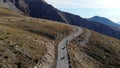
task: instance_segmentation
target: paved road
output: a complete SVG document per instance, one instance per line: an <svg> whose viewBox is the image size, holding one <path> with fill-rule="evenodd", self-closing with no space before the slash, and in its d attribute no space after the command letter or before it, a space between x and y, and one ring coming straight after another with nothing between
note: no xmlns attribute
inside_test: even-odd
<svg viewBox="0 0 120 68"><path fill-rule="evenodd" d="M78 36L83 32L82 28L75 26L73 27L76 28L75 34L74 32L72 35L71 35L63 39L58 45L58 53L57 64L56 68L69 68L69 64L68 60L69 62L68 57L67 45L69 42L70 41Z"/></svg>

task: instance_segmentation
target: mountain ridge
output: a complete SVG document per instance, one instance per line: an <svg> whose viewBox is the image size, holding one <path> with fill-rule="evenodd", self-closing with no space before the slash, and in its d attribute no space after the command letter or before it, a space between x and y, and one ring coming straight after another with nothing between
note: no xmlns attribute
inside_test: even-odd
<svg viewBox="0 0 120 68"><path fill-rule="evenodd" d="M108 25L114 27L120 28L120 25L112 21L111 20L104 17L96 16L92 17L87 19L89 20L99 22L104 23L102 24Z"/></svg>
<svg viewBox="0 0 120 68"><path fill-rule="evenodd" d="M55 8L51 5L47 3L43 0L15 0L12 1L10 0L13 4L13 1L14 1L15 5L18 9L31 16L32 17L45 19L57 21L70 24L78 26L81 26L95 31L103 34L117 38L119 38L120 40L120 35L119 37L120 31L110 27L110 26L105 25L101 23L92 21L89 21L77 15L72 14L65 12L59 10ZM22 1L22 5L21 3Z"/></svg>
<svg viewBox="0 0 120 68"><path fill-rule="evenodd" d="M70 26L70 25L54 21L46 20L47 19L34 18L27 16L25 16L19 13L2 7L3 8L0 7L0 52L0 68L53 68L56 66L57 52L58 52L57 49L59 42L60 41L66 37L67 37L72 34L76 30ZM69 42L68 47L64 47L67 48L68 48L70 67L71 68L96 68L119 68L120 66L120 44L120 40L107 36L101 34L87 29L82 27L81 28L83 29L83 33L73 40ZM64 49L63 47L62 50Z"/></svg>

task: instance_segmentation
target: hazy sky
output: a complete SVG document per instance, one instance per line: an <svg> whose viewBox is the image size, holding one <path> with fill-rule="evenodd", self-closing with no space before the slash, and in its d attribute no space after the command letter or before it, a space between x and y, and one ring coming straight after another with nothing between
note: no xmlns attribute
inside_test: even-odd
<svg viewBox="0 0 120 68"><path fill-rule="evenodd" d="M117 23L118 22L120 22L120 0L44 0L46 1L50 4L51 4L55 7L63 11L69 12L75 14L79 15L84 18L89 18L94 16L97 15L99 16L108 18Z"/></svg>

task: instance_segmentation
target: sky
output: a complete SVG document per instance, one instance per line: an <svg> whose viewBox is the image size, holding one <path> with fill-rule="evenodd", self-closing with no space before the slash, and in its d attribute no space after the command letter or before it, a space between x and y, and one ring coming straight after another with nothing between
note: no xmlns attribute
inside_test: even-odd
<svg viewBox="0 0 120 68"><path fill-rule="evenodd" d="M97 15L98 16L105 17L112 20L113 21L120 24L120 0L45 0L46 2L52 5L56 8L63 11L75 14L80 16L84 18L90 18Z"/></svg>

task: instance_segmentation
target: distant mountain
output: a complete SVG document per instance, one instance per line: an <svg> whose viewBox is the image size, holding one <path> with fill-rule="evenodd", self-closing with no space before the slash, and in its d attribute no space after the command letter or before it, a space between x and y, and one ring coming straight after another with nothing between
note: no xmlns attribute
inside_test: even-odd
<svg viewBox="0 0 120 68"><path fill-rule="evenodd" d="M0 68L55 68L57 59L56 61L57 56L56 55L58 51L55 46L60 43L57 41L59 41L73 33L74 29L70 26L62 23L62 24L57 22L44 19L33 18L31 17L25 16L20 13L12 11L8 9L1 7L0 8ZM68 61L72 63L69 64L69 68L93 68L120 68L120 40L118 39L112 38L95 32L87 29L84 29L82 34L80 36L69 42L70 44L68 54L69 54L69 58ZM89 61L89 65L88 63Z"/></svg>
<svg viewBox="0 0 120 68"><path fill-rule="evenodd" d="M80 17L80 16L72 14L65 12L63 12L55 8L51 5L47 3L43 0L4 0L5 2L6 3L11 2L9 3L13 3L17 8L18 9L22 11L32 17L47 19L57 21L66 23L78 26L81 26L95 31L103 34L117 38L119 38L120 40L120 30L109 26L99 22L91 21L85 19Z"/></svg>
<svg viewBox="0 0 120 68"><path fill-rule="evenodd" d="M88 19L89 20L93 21L100 22L107 25L114 27L116 27L120 28L120 24L115 23L112 21L104 17L96 16L93 17Z"/></svg>

